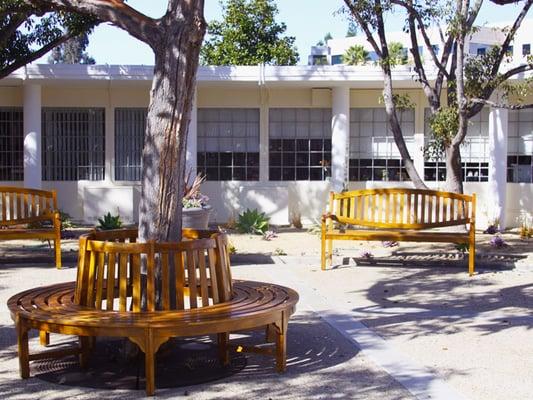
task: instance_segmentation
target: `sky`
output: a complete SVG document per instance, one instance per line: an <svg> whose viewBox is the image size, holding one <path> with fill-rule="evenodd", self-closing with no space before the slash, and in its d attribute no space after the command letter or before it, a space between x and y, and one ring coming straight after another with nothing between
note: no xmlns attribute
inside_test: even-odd
<svg viewBox="0 0 533 400"><path fill-rule="evenodd" d="M315 45L329 31L333 37L344 37L348 27L348 22L345 16L337 13L343 4L343 0L275 0L279 10L276 22L284 22L287 26L286 34L296 38L296 45L300 55L299 64L307 64L307 59L311 46ZM96 59L97 64L149 65L153 65L154 59L151 49L143 43L133 38L123 31L107 24L100 24L91 35L87 52ZM484 6L478 19L478 23L495 22L512 19L517 12L518 8L514 6L499 7L492 5ZM159 17L165 12L167 0L129 0L128 4L151 17ZM205 0L205 17L208 22L214 19L222 20L222 15L219 0ZM399 17L393 16L388 18L386 24L389 29L400 30L404 22Z"/></svg>

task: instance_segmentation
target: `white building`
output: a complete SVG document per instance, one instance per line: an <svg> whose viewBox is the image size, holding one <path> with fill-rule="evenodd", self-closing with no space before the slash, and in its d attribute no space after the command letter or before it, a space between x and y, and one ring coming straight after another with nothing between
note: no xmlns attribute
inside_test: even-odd
<svg viewBox="0 0 533 400"><path fill-rule="evenodd" d="M370 62L375 62L378 58L374 50L363 34L356 37L332 38L323 46L313 46L308 61L308 65L334 65L343 64L342 57L347 49L355 45L363 46L368 53ZM474 55L484 54L491 46L502 43L505 37L502 28L511 26L513 22L500 22L487 26L479 27L477 31L467 38L465 49L469 54ZM520 28L515 35L515 39L512 45L511 53L515 62L523 62L524 58L531 53L531 46L533 42L533 19L523 21ZM411 46L411 40L408 33L400 31L386 33L389 41L403 44L406 55L410 57L408 50ZM430 42L439 57L443 49L443 45L439 31L435 28L427 30ZM420 35L419 37L419 51L423 59L428 61L429 54Z"/></svg>
<svg viewBox="0 0 533 400"><path fill-rule="evenodd" d="M328 191L341 189L344 182L351 188L409 185L379 99L382 89L381 71L373 66L353 67L339 66L259 67L201 67L198 74L198 85L188 143L188 163L206 174L208 179L203 188L215 209L214 220L222 223L246 208L257 208L267 212L276 224L287 224L295 217L308 224L324 212ZM0 184L58 189L59 207L76 219L91 222L105 213L118 211L125 220L137 220L140 191L140 157L152 75L150 67L120 66L39 65L27 67L0 81ZM519 213L533 211L533 110L512 111L487 109L474 119L462 150L466 192L479 194L478 212L481 228L488 218L500 216L508 226L516 226ZM398 91L409 94L416 106L401 115L406 140L418 170L430 187L442 187L443 165L424 158L421 149L428 137L425 120L428 104L409 67L398 67L393 76Z"/></svg>

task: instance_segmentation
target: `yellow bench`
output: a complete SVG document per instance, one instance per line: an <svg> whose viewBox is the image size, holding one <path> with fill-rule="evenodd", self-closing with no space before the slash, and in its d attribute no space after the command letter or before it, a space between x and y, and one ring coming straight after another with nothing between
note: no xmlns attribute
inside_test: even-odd
<svg viewBox="0 0 533 400"><path fill-rule="evenodd" d="M30 378L29 361L78 354L82 368L88 363L94 337L103 336L127 337L145 353L146 395L154 395L156 386L155 358L158 348L171 337L217 335L220 361L226 365L229 361L229 351L237 347L239 351L259 353L275 357L277 370L282 373L286 368L286 345L288 321L295 310L299 295L293 290L276 284L231 279L227 236L218 232L186 229L183 233L185 241L172 243L137 243L137 229L96 232L81 236L77 281L35 288L16 294L8 300L8 305L17 330L20 372L21 378ZM80 344L76 347L30 354L28 344L28 332L31 328L41 331L41 343L47 344L49 332L79 336ZM230 341L230 333L266 328L267 342L273 342L274 346L234 346ZM143 257L146 261L146 276L141 271ZM160 287L161 297L159 305L155 287ZM142 293L145 293L146 305L143 305Z"/></svg>
<svg viewBox="0 0 533 400"><path fill-rule="evenodd" d="M0 240L40 239L54 241L56 267L61 269L60 227L61 229L60 215L57 209L57 200L55 191L49 191L15 187L0 186ZM49 227L41 226L34 228L21 226L26 225L30 226L33 224L41 225L44 221L52 223Z"/></svg>
<svg viewBox="0 0 533 400"><path fill-rule="evenodd" d="M402 188L391 188L387 189L373 189L349 191L340 193L330 192L328 212L322 216L321 237L321 268L326 270L326 258L331 266L333 249L333 240L403 241L420 242L446 242L460 244L467 243L469 247L469 274L473 276L475 255L475 219L476 195L466 195L448 192ZM437 228L470 225L467 232L434 230Z"/></svg>

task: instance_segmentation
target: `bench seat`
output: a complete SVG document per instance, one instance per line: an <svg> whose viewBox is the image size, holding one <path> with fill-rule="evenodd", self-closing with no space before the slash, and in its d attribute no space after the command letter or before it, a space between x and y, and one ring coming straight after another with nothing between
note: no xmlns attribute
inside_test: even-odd
<svg viewBox="0 0 533 400"><path fill-rule="evenodd" d="M348 239L357 240L380 241L390 240L397 241L420 242L430 242L463 243L469 239L468 233L460 232L436 232L428 231L406 230L371 230L369 229L351 230L334 229L327 234L329 239L344 240Z"/></svg>

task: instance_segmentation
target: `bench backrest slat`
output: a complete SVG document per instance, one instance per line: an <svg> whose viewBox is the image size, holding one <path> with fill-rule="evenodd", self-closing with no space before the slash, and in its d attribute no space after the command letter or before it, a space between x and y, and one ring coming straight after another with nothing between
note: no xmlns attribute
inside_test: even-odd
<svg viewBox="0 0 533 400"><path fill-rule="evenodd" d="M55 191L51 191L14 187L0 186L0 226L9 226L30 223L42 220L52 220L54 211L57 210L57 200Z"/></svg>
<svg viewBox="0 0 533 400"><path fill-rule="evenodd" d="M475 209L473 205L475 201L475 195L465 195L441 191L399 188L390 189L372 189L360 190L338 193L331 193L329 211L336 215L338 222L359 226L379 228L404 229L413 229L417 230L468 224L475 221Z"/></svg>
<svg viewBox="0 0 533 400"><path fill-rule="evenodd" d="M197 234L195 238L191 238L192 232L183 233L186 240L178 243L136 243L137 230L120 230L122 231L93 232L80 238L80 248L75 303L100 310L130 311L181 310L187 308L198 308L230 300L232 295L231 274L229 270L228 240L225 234L213 232ZM159 299L157 292L162 293Z"/></svg>

